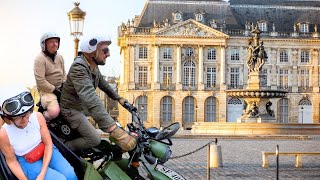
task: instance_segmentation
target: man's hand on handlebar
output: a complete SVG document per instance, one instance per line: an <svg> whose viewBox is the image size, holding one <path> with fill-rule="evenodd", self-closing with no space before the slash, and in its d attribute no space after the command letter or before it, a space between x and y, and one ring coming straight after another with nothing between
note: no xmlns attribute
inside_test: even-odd
<svg viewBox="0 0 320 180"><path fill-rule="evenodd" d="M115 125L115 126L110 127L109 130L110 136L117 140L116 144L118 144L123 151L126 152L131 150L135 148L137 143L136 139L130 135L121 128Z"/></svg>

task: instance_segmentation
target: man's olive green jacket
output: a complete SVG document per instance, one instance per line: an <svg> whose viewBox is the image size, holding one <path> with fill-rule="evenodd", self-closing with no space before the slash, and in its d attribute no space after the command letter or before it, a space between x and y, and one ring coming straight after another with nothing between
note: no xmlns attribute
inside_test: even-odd
<svg viewBox="0 0 320 180"><path fill-rule="evenodd" d="M115 123L111 116L107 113L105 108L96 92L97 87L104 92L110 97L115 100L119 100L120 96L113 89L104 78L100 72L98 66L93 70L91 70L89 65L82 55L76 59L71 66L67 76L67 79L63 85L63 87L60 102L60 107L67 109L74 109L82 112L88 115L92 116L95 121L104 121L106 124L103 125L107 127Z"/></svg>

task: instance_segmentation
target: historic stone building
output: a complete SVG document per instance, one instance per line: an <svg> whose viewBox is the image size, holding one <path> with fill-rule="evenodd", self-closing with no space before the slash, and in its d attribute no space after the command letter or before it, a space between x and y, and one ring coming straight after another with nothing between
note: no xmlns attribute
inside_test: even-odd
<svg viewBox="0 0 320 180"><path fill-rule="evenodd" d="M288 90L285 98L273 99L271 108L274 112L278 123L288 124L303 123L319 124L319 52L320 42L317 27L320 23L320 1L284 0L231 0L227 1L215 0L147 0L141 15L119 26L118 35L118 44L121 49L121 69L119 93L130 101L135 103L142 118L148 126L164 126L172 122L180 122L185 129L194 128L199 125L235 124L243 111L243 99L231 98L227 96L226 90L247 88L248 68L246 64L248 43L252 38L251 30L256 26L262 31L261 35L268 58L263 67L260 83L267 88ZM131 120L130 114L121 107L119 120L123 124Z"/></svg>

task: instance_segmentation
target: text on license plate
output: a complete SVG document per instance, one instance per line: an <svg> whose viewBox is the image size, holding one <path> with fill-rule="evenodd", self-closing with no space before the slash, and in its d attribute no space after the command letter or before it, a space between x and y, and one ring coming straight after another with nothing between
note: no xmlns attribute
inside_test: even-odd
<svg viewBox="0 0 320 180"><path fill-rule="evenodd" d="M176 172L165 166L158 164L155 169L161 172L170 178L174 180L186 180L183 177Z"/></svg>

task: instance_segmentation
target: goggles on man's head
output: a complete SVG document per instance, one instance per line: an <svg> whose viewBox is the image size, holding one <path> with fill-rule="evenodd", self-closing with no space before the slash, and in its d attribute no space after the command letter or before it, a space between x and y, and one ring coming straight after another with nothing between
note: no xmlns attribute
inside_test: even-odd
<svg viewBox="0 0 320 180"><path fill-rule="evenodd" d="M23 92L23 93L8 99L4 101L1 107L1 112L2 110L3 115L13 117L18 116L27 112L31 109L32 109L34 105L34 101L32 95L31 96L30 92Z"/></svg>

